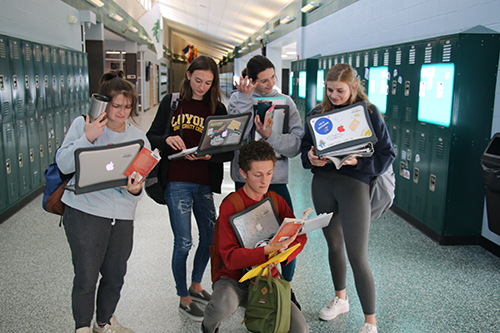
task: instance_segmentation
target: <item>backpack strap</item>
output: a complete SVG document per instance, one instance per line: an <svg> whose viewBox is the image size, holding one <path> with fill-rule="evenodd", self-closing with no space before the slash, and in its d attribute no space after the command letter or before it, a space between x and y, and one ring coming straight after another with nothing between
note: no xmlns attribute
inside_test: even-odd
<svg viewBox="0 0 500 333"><path fill-rule="evenodd" d="M269 192L265 195L268 196L270 196L274 205L276 212L278 215L279 217L280 212L279 203L278 194L274 191L267 191ZM280 222L281 224L281 221Z"/></svg>

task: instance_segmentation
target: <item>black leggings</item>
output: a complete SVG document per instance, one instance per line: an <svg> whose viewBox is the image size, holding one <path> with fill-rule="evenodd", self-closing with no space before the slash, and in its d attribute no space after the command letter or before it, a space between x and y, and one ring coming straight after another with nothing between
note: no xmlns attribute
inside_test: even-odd
<svg viewBox="0 0 500 333"><path fill-rule="evenodd" d="M334 215L328 227L324 228L323 232L328 245L328 254L330 267L335 291L346 289L346 262L344 244L351 265L359 298L365 315L375 314L375 290L374 279L367 258L367 252L371 210L369 194L369 185L350 177L332 172L326 174L315 174L312 183L312 198L317 214L325 212L334 212Z"/></svg>

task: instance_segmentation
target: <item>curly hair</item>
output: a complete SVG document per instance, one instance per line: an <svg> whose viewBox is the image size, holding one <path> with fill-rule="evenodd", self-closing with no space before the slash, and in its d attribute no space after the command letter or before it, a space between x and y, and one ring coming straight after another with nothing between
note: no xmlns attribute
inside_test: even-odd
<svg viewBox="0 0 500 333"><path fill-rule="evenodd" d="M251 141L243 145L240 149L239 159L238 160L239 166L244 172L248 172L251 168L251 163L254 161L272 161L274 166L277 160L275 152L271 145L262 139L257 141Z"/></svg>

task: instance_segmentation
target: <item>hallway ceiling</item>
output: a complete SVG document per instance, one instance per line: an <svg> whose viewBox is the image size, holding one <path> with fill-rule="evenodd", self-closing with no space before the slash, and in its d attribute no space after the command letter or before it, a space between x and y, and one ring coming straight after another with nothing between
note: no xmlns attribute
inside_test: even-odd
<svg viewBox="0 0 500 333"><path fill-rule="evenodd" d="M173 33L197 48L199 54L209 55L219 60L229 52L234 51L234 47L242 43L257 30L264 26L266 22L284 7L294 0L159 0L161 13L166 20ZM121 6L133 17L138 18L144 11L141 6ZM114 0L121 5L124 0ZM129 12L133 10L138 12Z"/></svg>

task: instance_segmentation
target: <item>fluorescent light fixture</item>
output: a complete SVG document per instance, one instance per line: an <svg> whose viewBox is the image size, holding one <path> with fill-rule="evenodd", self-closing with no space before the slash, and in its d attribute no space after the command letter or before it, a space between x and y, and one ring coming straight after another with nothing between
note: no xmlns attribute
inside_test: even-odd
<svg viewBox="0 0 500 333"><path fill-rule="evenodd" d="M88 0L86 1L93 5L97 7L103 7L104 5L104 3L102 1L98 0Z"/></svg>
<svg viewBox="0 0 500 333"><path fill-rule="evenodd" d="M298 53L295 51L289 51L291 52L286 52L287 55L295 55Z"/></svg>
<svg viewBox="0 0 500 333"><path fill-rule="evenodd" d="M263 39L263 38L260 34L257 38L256 36L256 40L259 41Z"/></svg>
<svg viewBox="0 0 500 333"><path fill-rule="evenodd" d="M109 18L110 17L115 20L118 21L122 21L123 19L120 15L116 14L109 14Z"/></svg>
<svg viewBox="0 0 500 333"><path fill-rule="evenodd" d="M307 13L319 7L320 5L320 3L311 2L301 8L301 10L303 13Z"/></svg>
<svg viewBox="0 0 500 333"><path fill-rule="evenodd" d="M282 58L286 58L289 57L285 54L282 54L281 56Z"/></svg>
<svg viewBox="0 0 500 333"><path fill-rule="evenodd" d="M243 53L244 51L240 49L239 51L238 49L238 53Z"/></svg>
<svg viewBox="0 0 500 333"><path fill-rule="evenodd" d="M147 40L148 38L148 37L144 35L140 35L140 38L144 40Z"/></svg>
<svg viewBox="0 0 500 333"><path fill-rule="evenodd" d="M269 35L275 32L274 31L273 29L269 29L264 32L266 33L264 34Z"/></svg>
<svg viewBox="0 0 500 333"><path fill-rule="evenodd" d="M121 52L119 51L106 51L106 54L121 54Z"/></svg>
<svg viewBox="0 0 500 333"><path fill-rule="evenodd" d="M242 46L241 51L246 51L248 49L245 45L245 47L243 47Z"/></svg>
<svg viewBox="0 0 500 333"><path fill-rule="evenodd" d="M280 24L288 24L295 20L297 18L293 17L287 16L284 18L280 19Z"/></svg>
<svg viewBox="0 0 500 333"><path fill-rule="evenodd" d="M249 42L248 45L249 46L253 46L257 44L258 43L253 42Z"/></svg>
<svg viewBox="0 0 500 333"><path fill-rule="evenodd" d="M139 30L135 27L133 25L130 29L129 27L129 31L134 32L132 33L137 33L138 31Z"/></svg>

